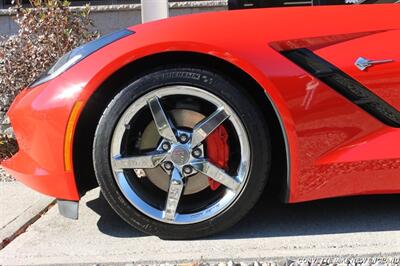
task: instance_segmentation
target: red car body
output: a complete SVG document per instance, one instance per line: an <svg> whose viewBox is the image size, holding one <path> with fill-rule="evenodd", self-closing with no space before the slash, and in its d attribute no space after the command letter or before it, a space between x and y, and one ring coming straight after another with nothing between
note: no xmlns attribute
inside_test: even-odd
<svg viewBox="0 0 400 266"><path fill-rule="evenodd" d="M288 203L350 195L400 193L400 128L387 125L287 58L282 52L300 48L306 48L338 68L356 81L363 85L400 112L400 5L342 6L262 9L213 13L178 17L132 27L134 34L114 42L89 56L53 80L33 88L26 89L17 97L8 113L19 144L19 152L11 158L3 162L2 166L22 182L40 192L61 199L78 201L81 196L76 179L77 166L72 164L74 133L81 114L89 100L100 86L118 70L139 59L170 52L188 52L218 58L246 73L265 90L279 117L286 146L287 164L286 186ZM373 59L391 59L391 63L375 65L362 72L353 64L358 57Z"/></svg>

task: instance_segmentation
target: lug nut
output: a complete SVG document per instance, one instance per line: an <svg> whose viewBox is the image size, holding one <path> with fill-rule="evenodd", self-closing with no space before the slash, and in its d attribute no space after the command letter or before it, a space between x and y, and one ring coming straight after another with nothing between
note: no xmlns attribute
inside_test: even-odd
<svg viewBox="0 0 400 266"><path fill-rule="evenodd" d="M173 166L173 164L172 163L168 161L169 162L165 162L164 164L164 168L169 171L170 170L172 170Z"/></svg>
<svg viewBox="0 0 400 266"><path fill-rule="evenodd" d="M201 149L197 148L193 150L192 153L193 157L198 158L202 155L202 153Z"/></svg>
<svg viewBox="0 0 400 266"><path fill-rule="evenodd" d="M192 172L192 167L190 166L184 166L183 168L183 172L186 174L191 174Z"/></svg>
<svg viewBox="0 0 400 266"><path fill-rule="evenodd" d="M162 149L165 151L166 151L170 150L171 146L170 143L166 142L165 141L162 145Z"/></svg>
<svg viewBox="0 0 400 266"><path fill-rule="evenodd" d="M179 137L179 141L184 144L188 142L189 138L188 135L184 134L181 134Z"/></svg>

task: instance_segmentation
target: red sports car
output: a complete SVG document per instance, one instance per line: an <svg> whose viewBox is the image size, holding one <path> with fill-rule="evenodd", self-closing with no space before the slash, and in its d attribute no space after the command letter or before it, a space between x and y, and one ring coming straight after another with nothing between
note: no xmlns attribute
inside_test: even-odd
<svg viewBox="0 0 400 266"><path fill-rule="evenodd" d="M34 189L58 199L60 213L71 218L77 218L79 201L86 191L98 185L112 208L127 222L139 230L167 239L182 239L202 237L223 230L239 221L254 205L267 184L279 190L285 202L291 203L351 195L400 193L400 4L382 5L309 7L244 10L184 16L136 26L110 34L76 49L67 54L16 98L8 113L20 150L11 158L3 162L3 166L18 179Z"/></svg>

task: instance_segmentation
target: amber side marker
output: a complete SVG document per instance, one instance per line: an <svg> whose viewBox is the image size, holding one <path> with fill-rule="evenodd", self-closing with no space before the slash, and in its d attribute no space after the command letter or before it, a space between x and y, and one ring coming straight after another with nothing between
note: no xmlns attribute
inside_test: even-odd
<svg viewBox="0 0 400 266"><path fill-rule="evenodd" d="M72 156L72 145L74 129L75 124L82 107L83 107L83 102L81 101L77 101L74 105L69 118L66 131L64 143L64 165L65 169L67 172L72 171L73 167Z"/></svg>

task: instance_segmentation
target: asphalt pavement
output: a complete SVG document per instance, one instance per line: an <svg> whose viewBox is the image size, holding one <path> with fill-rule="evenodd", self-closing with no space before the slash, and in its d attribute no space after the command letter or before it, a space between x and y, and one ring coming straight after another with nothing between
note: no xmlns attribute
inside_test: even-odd
<svg viewBox="0 0 400 266"><path fill-rule="evenodd" d="M153 236L147 236L130 227L113 212L99 192L96 188L84 197L80 205L80 218L77 222L59 216L57 208L53 207L44 215L0 252L0 264L44 264L67 263L118 263L133 262L137 263L180 262L266 260L306 257L383 256L400 256L400 195L356 197L325 200L291 205L285 205L266 194L248 216L237 225L225 232L206 239L191 241L165 241Z"/></svg>

